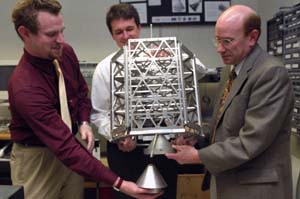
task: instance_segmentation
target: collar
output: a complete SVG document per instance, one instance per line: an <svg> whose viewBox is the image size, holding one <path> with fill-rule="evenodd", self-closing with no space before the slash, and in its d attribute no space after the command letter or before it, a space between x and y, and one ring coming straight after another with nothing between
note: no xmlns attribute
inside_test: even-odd
<svg viewBox="0 0 300 199"><path fill-rule="evenodd" d="M239 74L243 65L245 60L241 60L243 61L241 62L233 67L233 68L238 76L238 74Z"/></svg>
<svg viewBox="0 0 300 199"><path fill-rule="evenodd" d="M24 49L24 55L23 55L28 62L34 67L44 72L49 74L53 74L53 72L55 72L53 63L51 62L54 60L46 59L38 57L32 55Z"/></svg>

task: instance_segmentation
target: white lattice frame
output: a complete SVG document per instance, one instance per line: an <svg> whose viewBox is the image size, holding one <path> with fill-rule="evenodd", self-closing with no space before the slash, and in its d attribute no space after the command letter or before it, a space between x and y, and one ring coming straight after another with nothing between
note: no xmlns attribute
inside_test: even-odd
<svg viewBox="0 0 300 199"><path fill-rule="evenodd" d="M111 118L112 130L122 126L130 129L129 134L134 135L165 134L185 132L184 125L190 122L195 122L201 126L201 117L197 79L195 64L195 57L188 49L178 42L175 37L165 37L161 38L133 39L129 40L128 45L112 59L111 69L111 86L112 90L111 97ZM124 56L123 63L117 60L123 55Z"/></svg>

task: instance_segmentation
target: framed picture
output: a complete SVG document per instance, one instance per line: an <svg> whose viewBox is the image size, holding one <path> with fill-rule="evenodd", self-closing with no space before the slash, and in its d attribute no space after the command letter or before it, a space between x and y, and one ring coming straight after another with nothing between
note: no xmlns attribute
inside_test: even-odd
<svg viewBox="0 0 300 199"><path fill-rule="evenodd" d="M133 5L137 10L140 16L141 21L142 25L157 24L200 24L214 24L221 12L231 5L231 0L223 0L219 1L211 0L120 0L120 2L125 3L129 3Z"/></svg>

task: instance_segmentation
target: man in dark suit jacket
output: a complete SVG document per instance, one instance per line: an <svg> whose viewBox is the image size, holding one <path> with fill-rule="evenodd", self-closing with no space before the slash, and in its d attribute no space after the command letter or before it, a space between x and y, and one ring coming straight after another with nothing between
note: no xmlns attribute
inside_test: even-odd
<svg viewBox="0 0 300 199"><path fill-rule="evenodd" d="M191 163L203 163L211 174L211 190L212 198L225 199L267 199L292 199L292 184L290 150L290 126L294 101L292 87L286 70L279 61L262 50L257 43L260 33L260 18L251 8L241 5L234 5L223 12L216 22L215 35L217 51L226 65L231 65L224 68L224 75L233 69L237 75L225 100L222 110L216 106L211 136L211 143L208 147L198 150L190 146L174 146L178 153L165 155L169 158L174 159L182 164ZM222 90L219 97L222 98L223 92Z"/></svg>

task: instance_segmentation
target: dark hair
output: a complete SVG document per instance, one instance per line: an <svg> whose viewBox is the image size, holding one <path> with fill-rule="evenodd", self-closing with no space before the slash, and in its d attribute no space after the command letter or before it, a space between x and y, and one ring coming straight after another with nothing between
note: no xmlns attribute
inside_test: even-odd
<svg viewBox="0 0 300 199"><path fill-rule="evenodd" d="M55 15L58 15L60 11L62 6L61 5L57 0L22 0L18 1L14 8L12 12L12 20L14 24L16 32L19 34L17 30L21 26L23 26L30 30L32 33L37 34L39 25L37 21L37 16L39 11L45 11Z"/></svg>
<svg viewBox="0 0 300 199"><path fill-rule="evenodd" d="M118 4L111 6L106 16L106 23L109 30L112 35L112 28L111 23L113 20L124 19L128 20L134 18L136 25L139 26L140 24L140 19L137 10L130 4L125 3L122 3Z"/></svg>
<svg viewBox="0 0 300 199"><path fill-rule="evenodd" d="M248 36L249 35L251 31L255 29L259 31L259 36L261 32L261 20L260 16L254 13L251 13L250 15L245 18L244 25L244 32L245 36Z"/></svg>

